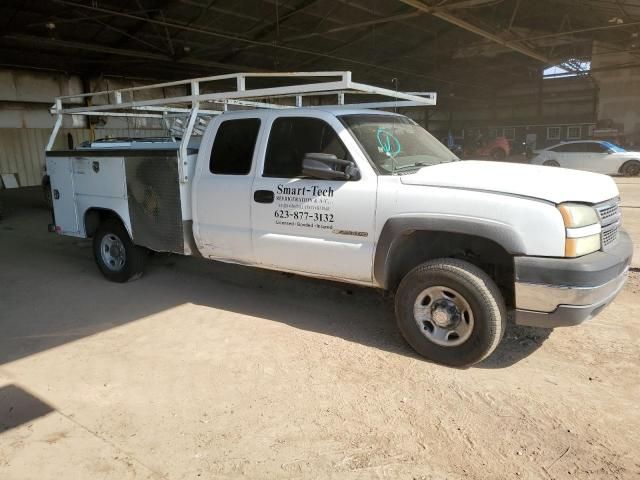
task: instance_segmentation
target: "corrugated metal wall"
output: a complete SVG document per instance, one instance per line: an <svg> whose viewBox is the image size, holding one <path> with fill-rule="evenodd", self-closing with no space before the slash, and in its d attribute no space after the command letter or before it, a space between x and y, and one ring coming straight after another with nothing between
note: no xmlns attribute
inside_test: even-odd
<svg viewBox="0 0 640 480"><path fill-rule="evenodd" d="M45 147L55 120L49 111L54 98L61 95L69 95L83 92L83 84L80 77L45 72L0 68L0 173L12 173L17 175L20 186L40 185L44 171ZM139 119L133 121L114 117L106 117L102 119L106 124L94 130L94 138L91 138L91 131L83 128L88 125L81 117L65 117L64 129L59 132L55 149L68 149L68 134L73 135L74 145L78 145L84 141L107 137L152 136L163 136L162 124L156 120L143 122ZM113 81L104 79L96 83L96 88L113 88ZM115 81L115 85L133 86L132 82Z"/></svg>
<svg viewBox="0 0 640 480"><path fill-rule="evenodd" d="M43 173L44 161L44 152L50 131L43 129L0 129L0 173L13 173L17 174L19 185L24 186L37 185L41 183Z"/></svg>
<svg viewBox="0 0 640 480"><path fill-rule="evenodd" d="M45 159L45 148L51 131L50 129L2 128L0 132L0 173L13 173L18 175L19 186L27 186L40 185L44 171ZM89 129L68 129L60 131L56 145L56 149L67 149L67 134L71 132L75 145L90 139L91 133ZM95 138L116 137L127 137L133 133L127 129L95 129ZM135 135L140 137L153 136L161 136L166 133L162 130L136 130Z"/></svg>

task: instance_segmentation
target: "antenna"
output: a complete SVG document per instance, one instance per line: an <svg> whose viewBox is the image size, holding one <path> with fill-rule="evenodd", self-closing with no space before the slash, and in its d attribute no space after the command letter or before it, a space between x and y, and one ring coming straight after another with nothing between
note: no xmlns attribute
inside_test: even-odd
<svg viewBox="0 0 640 480"><path fill-rule="evenodd" d="M395 77L391 79L392 85L394 85L396 94L398 93L398 81L397 77ZM394 113L397 113L397 99L396 97L394 104Z"/></svg>

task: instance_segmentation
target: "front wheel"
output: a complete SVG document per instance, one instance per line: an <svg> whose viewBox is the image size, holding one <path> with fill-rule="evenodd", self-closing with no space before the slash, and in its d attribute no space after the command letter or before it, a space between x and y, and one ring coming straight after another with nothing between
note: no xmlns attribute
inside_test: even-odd
<svg viewBox="0 0 640 480"><path fill-rule="evenodd" d="M554 167L558 167L560 166L558 162L554 160L548 160L543 163L544 166Z"/></svg>
<svg viewBox="0 0 640 480"><path fill-rule="evenodd" d="M120 222L114 219L108 219L101 224L93 238L93 248L95 261L103 275L108 279L115 282L125 282L137 279L142 275L147 255L147 250L134 244L126 230Z"/></svg>
<svg viewBox="0 0 640 480"><path fill-rule="evenodd" d="M403 278L396 293L395 302L396 317L399 329L406 340L420 355L439 363L459 367L469 366L481 361L493 352L501 340L506 326L506 310L503 298L497 286L485 272L470 263L455 259L439 259L424 263L413 269Z"/></svg>

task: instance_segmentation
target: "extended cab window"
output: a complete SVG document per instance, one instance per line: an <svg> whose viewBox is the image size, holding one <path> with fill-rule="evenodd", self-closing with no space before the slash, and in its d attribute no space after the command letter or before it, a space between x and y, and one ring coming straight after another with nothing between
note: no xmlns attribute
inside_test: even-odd
<svg viewBox="0 0 640 480"><path fill-rule="evenodd" d="M263 177L293 178L302 176L302 164L305 153L318 153L333 154L339 159L350 159L348 152L335 131L330 125L320 119L299 117L284 117L276 119L273 123L268 143Z"/></svg>
<svg viewBox="0 0 640 480"><path fill-rule="evenodd" d="M260 126L260 120L255 118L247 118L245 119L239 119L223 121L218 128L212 149L210 159L210 171L215 174L228 175L246 175L250 172L254 150Z"/></svg>

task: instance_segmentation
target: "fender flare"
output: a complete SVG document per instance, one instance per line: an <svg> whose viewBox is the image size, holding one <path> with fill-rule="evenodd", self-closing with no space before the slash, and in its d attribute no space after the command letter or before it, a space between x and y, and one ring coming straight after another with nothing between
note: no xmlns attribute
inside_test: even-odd
<svg viewBox="0 0 640 480"><path fill-rule="evenodd" d="M457 233L481 237L494 242L499 245L508 253L515 256L525 254L525 245L520 235L509 225L500 222L472 217L436 214L423 214L419 215L399 216L388 219L382 229L376 246L374 258L374 281L383 288L387 288L390 276L389 267L394 255L394 251L403 237L417 231Z"/></svg>
<svg viewBox="0 0 640 480"><path fill-rule="evenodd" d="M85 235L89 236L89 232L87 230L87 221L88 215L93 214L91 213L105 214L116 219L121 223L131 239L133 239L132 232L127 224L118 212L110 208L100 207L89 207L83 212L82 217L82 227L84 231Z"/></svg>

